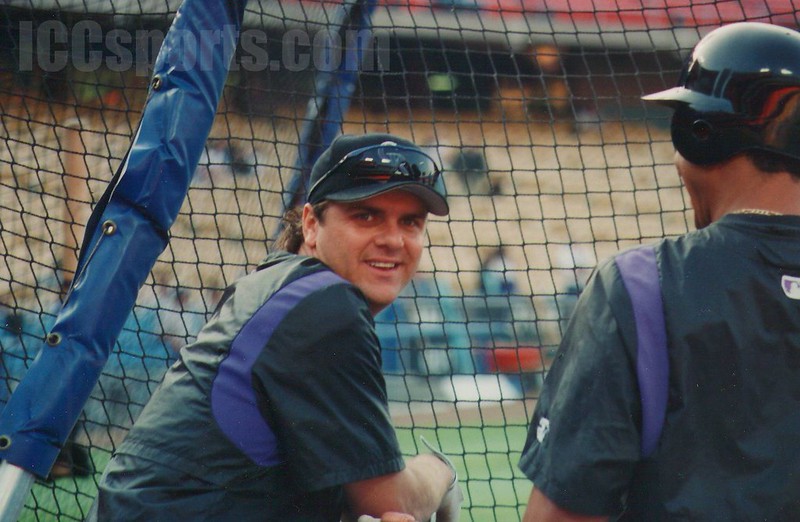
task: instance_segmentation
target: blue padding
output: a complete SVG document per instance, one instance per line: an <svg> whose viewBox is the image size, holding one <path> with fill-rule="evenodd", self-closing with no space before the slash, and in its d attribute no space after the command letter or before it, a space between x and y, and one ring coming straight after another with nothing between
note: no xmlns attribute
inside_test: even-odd
<svg viewBox="0 0 800 522"><path fill-rule="evenodd" d="M45 477L72 429L109 356L110 351L134 305L138 291L167 243L168 231L180 210L214 118L238 37L246 0L185 0L181 5L159 53L154 69L159 85L151 91L137 132L123 164L90 217L81 250L76 277L50 334L60 334L60 342L53 347L46 343L0 416L0 434L9 437L12 443L0 452L0 457L41 477ZM199 52L189 52L187 34L203 46ZM113 222L113 229L106 229L103 224Z"/></svg>

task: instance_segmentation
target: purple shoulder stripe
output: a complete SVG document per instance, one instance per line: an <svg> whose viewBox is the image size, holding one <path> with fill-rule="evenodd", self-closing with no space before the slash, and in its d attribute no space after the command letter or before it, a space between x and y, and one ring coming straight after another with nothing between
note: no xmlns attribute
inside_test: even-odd
<svg viewBox="0 0 800 522"><path fill-rule="evenodd" d="M636 366L642 406L642 429L641 452L643 457L648 457L657 447L665 419L668 396L669 365L665 324L659 274L654 249L651 245L623 252L615 258L623 282L632 302L637 334L637 361Z"/></svg>
<svg viewBox="0 0 800 522"><path fill-rule="evenodd" d="M258 465L269 466L279 464L282 460L274 433L258 409L256 397L252 384L251 370L263 348L286 315L304 298L314 292L345 280L329 270L314 273L296 280L283 287L262 305L244 326L232 343L229 354L220 365L212 387L211 396L212 412L218 425L230 441Z"/></svg>

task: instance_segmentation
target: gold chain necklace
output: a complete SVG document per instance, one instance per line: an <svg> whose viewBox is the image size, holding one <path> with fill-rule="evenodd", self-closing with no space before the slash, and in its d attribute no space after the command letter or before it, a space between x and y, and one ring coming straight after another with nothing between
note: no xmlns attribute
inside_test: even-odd
<svg viewBox="0 0 800 522"><path fill-rule="evenodd" d="M756 208L751 209L741 209L730 213L735 214L751 214L769 216L782 216L783 214L778 212L762 209L754 209Z"/></svg>

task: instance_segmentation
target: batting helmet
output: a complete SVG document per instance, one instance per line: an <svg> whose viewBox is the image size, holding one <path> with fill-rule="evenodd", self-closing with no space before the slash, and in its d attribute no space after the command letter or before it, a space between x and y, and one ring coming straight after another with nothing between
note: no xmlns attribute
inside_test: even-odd
<svg viewBox="0 0 800 522"><path fill-rule="evenodd" d="M800 160L800 50L800 33L790 29L763 23L743 22L725 26L708 33L694 48L683 67L677 87L643 97L644 101L655 101L675 109L671 124L673 144L683 157L695 164L708 165L723 161L738 153L748 150L761 150Z"/></svg>

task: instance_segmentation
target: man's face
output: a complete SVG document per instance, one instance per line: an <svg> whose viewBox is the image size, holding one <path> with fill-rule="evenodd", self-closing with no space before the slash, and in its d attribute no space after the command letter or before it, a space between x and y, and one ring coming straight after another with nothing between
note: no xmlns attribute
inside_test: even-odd
<svg viewBox="0 0 800 522"><path fill-rule="evenodd" d="M347 203L329 202L321 221L315 216L311 206L307 204L303 211L303 222L305 241L305 251L325 263L336 273L352 283L364 293L373 315L392 303L416 273L424 244L427 210L422 201L412 194L401 190L395 190L362 201Z"/></svg>

